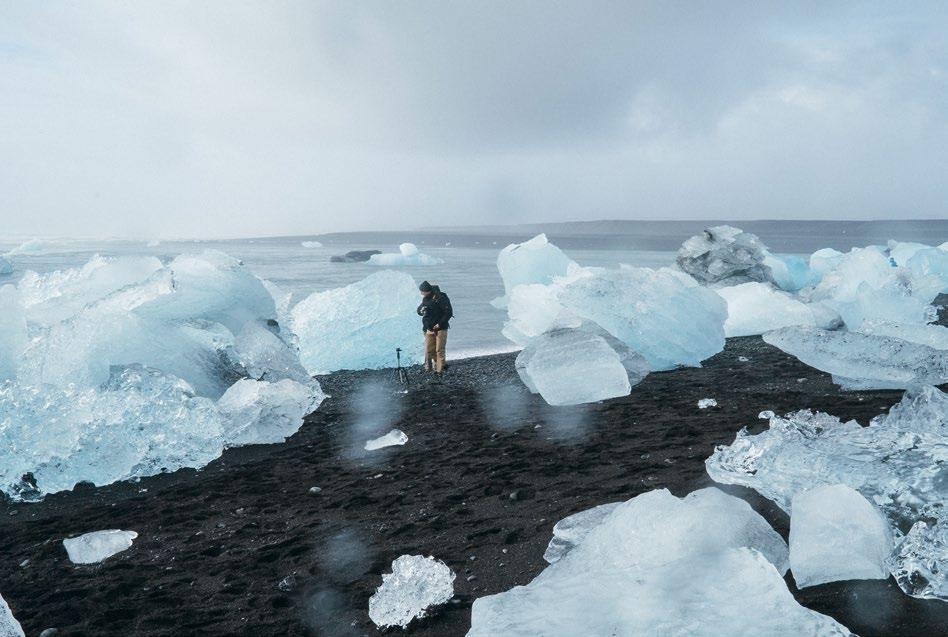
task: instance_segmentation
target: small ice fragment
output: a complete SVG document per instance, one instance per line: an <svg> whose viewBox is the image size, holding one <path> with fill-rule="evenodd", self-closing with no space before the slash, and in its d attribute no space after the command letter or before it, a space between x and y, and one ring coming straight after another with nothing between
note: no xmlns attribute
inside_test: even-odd
<svg viewBox="0 0 948 637"><path fill-rule="evenodd" d="M398 429L393 429L388 433L380 437L367 441L364 446L365 450L371 451L391 446L399 446L407 443L408 437L405 433Z"/></svg>
<svg viewBox="0 0 948 637"><path fill-rule="evenodd" d="M744 356L739 356L738 359L739 362L749 362L750 359L748 357Z"/></svg>
<svg viewBox="0 0 948 637"><path fill-rule="evenodd" d="M885 562L892 548L892 536L885 518L867 499L850 487L841 484L817 487L797 494L793 497L789 543L791 568L797 587L802 588L833 581L860 579L886 579L888 575Z"/></svg>
<svg viewBox="0 0 948 637"><path fill-rule="evenodd" d="M697 406L701 409L705 409L719 406L716 400L712 398L703 398L698 401Z"/></svg>
<svg viewBox="0 0 948 637"><path fill-rule="evenodd" d="M391 253L375 254L370 257L368 261L370 265L387 266L404 266L423 265L428 266L442 264L443 260L420 252L414 243L402 243L399 247L399 253Z"/></svg>
<svg viewBox="0 0 948 637"><path fill-rule="evenodd" d="M131 547L134 539L139 535L135 532L112 529L87 533L74 538L67 538L62 541L71 562L75 564L88 564L100 562Z"/></svg>
<svg viewBox="0 0 948 637"><path fill-rule="evenodd" d="M758 418L762 420L769 420L775 417L775 413L771 410L759 411Z"/></svg>
<svg viewBox="0 0 948 637"><path fill-rule="evenodd" d="M403 555L392 562L392 573L382 575L382 583L369 600L369 617L380 628L392 626L406 627L413 619L423 617L429 608L445 603L453 596L455 575L446 564L432 557L426 557L419 555Z"/></svg>
<svg viewBox="0 0 948 637"><path fill-rule="evenodd" d="M948 571L936 556L948 555L948 519L943 515L933 522L921 521L916 522L897 547L888 563L889 568L902 590L913 597L948 600Z"/></svg>
<svg viewBox="0 0 948 637"><path fill-rule="evenodd" d="M25 634L19 622L14 617L11 610L5 600L0 595L0 637L25 637Z"/></svg>
<svg viewBox="0 0 948 637"><path fill-rule="evenodd" d="M301 241L301 246L305 248L318 248L322 247L322 243L318 241Z"/></svg>

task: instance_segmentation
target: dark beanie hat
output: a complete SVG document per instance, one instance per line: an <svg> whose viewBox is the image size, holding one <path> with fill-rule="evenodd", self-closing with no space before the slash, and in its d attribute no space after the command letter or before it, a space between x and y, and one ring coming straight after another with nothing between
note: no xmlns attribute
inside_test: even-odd
<svg viewBox="0 0 948 637"><path fill-rule="evenodd" d="M419 286L419 290L426 293L432 291L432 287L430 283L427 281L423 281Z"/></svg>

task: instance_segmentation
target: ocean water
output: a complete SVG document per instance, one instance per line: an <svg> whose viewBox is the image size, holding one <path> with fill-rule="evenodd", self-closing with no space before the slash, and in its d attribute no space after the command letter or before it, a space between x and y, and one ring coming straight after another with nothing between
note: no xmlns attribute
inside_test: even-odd
<svg viewBox="0 0 948 637"><path fill-rule="evenodd" d="M149 242L117 240L39 240L33 249L7 257L15 264L14 274L0 278L0 284L17 281L27 269L42 273L82 265L95 254L106 256L149 254L167 260L177 255L216 248L242 260L250 270L293 294L293 303L313 292L351 284L380 268L364 263L331 263L329 257L349 251L373 249L396 253L400 242L413 241L424 252L445 260L438 266L393 268L410 273L418 282L426 279L439 285L450 295L455 312L449 339L449 357L453 358L512 350L513 346L500 334L506 312L491 307L490 301L504 293L496 265L497 254L506 244L525 240L542 230L573 259L583 265L614 266L623 263L636 266L659 267L673 264L678 245L713 222L596 222L585 224L551 224L543 226L403 232L354 233L257 239ZM936 220L919 222L749 222L733 223L757 234L776 253L807 255L823 246L840 249L871 244L884 244L887 239L922 242L936 245L948 239L948 221ZM0 254L18 247L23 239L0 239ZM324 247L304 248L302 241L321 241Z"/></svg>

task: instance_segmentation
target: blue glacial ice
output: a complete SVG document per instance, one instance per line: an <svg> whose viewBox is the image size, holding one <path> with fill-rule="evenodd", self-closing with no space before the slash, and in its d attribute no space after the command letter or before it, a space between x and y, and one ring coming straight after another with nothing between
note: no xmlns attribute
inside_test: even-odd
<svg viewBox="0 0 948 637"><path fill-rule="evenodd" d="M563 328L551 330L531 340L517 356L515 367L522 380L531 392L539 393L548 404L557 406L587 403L625 395L648 374L649 368L645 359L606 333L591 326L586 329Z"/></svg>
<svg viewBox="0 0 948 637"><path fill-rule="evenodd" d="M734 635L798 635L845 636L850 632L830 618L798 605L781 579L787 568L787 547L782 539L747 503L711 487L678 499L665 490L648 492L626 502L599 507L584 515L573 516L575 532L551 554L551 564L529 584L475 600L472 610L472 626L468 636L553 637L564 635L628 635L659 636L682 634L705 636Z"/></svg>
<svg viewBox="0 0 948 637"><path fill-rule="evenodd" d="M794 356L807 365L831 374L834 382L846 389L855 390L878 389L899 389L922 385L937 385L948 382L948 351L882 334L825 330L813 327L791 326L765 333L763 339L768 343Z"/></svg>
<svg viewBox="0 0 948 637"><path fill-rule="evenodd" d="M857 491L843 484L820 486L795 494L792 500L792 513L789 537L790 566L797 587L802 588L834 581L862 579L888 579L889 573L886 562L893 548L892 532L881 512Z"/></svg>
<svg viewBox="0 0 948 637"><path fill-rule="evenodd" d="M180 256L165 264L153 257L93 258L80 268L43 274L26 272L18 285L0 288L0 464L0 489L17 498L38 498L88 480L98 485L185 467L200 467L218 456L226 446L280 440L294 432L323 397L318 385L310 379L276 319L275 303L264 285L236 260L216 251Z"/></svg>
<svg viewBox="0 0 948 637"><path fill-rule="evenodd" d="M565 276L573 261L556 246L549 242L545 234L540 234L525 242L506 246L499 254L497 260L497 267L503 281L505 292L504 296L491 302L497 307L506 307L510 294L516 286L528 284L551 284L555 277Z"/></svg>
<svg viewBox="0 0 948 637"><path fill-rule="evenodd" d="M411 275L385 269L348 286L313 293L295 305L290 312L292 319L292 330L298 339L301 362L310 373L317 374L343 369L374 369L395 366L395 348L402 348L403 363L421 362L423 355L423 342L419 318L415 312L419 299L417 286Z"/></svg>
<svg viewBox="0 0 948 637"><path fill-rule="evenodd" d="M414 266L429 266L441 264L443 260L420 252L415 244L411 243L403 243L399 245L399 253L393 253L373 254L369 259L368 264L389 267Z"/></svg>
<svg viewBox="0 0 948 637"><path fill-rule="evenodd" d="M842 484L856 490L884 514L894 538L898 539L910 528L915 529L894 550L888 562L891 571L906 594L948 599L948 590L943 575L935 578L913 577L912 573L945 573L948 569L948 545L945 541L944 508L946 497L944 467L948 459L948 396L932 386L907 391L901 402L863 427L854 421L845 422L822 412L800 411L770 418L770 429L755 435L742 428L732 445L720 445L706 462L707 473L718 483L745 485L772 500L793 517L792 505L795 495L820 486Z"/></svg>
<svg viewBox="0 0 948 637"><path fill-rule="evenodd" d="M819 303L806 303L792 295L777 289L768 283L750 282L733 286L718 288L717 292L727 303L728 317L724 325L726 337L757 335L783 327L795 325L807 325L825 328L835 328L841 326L841 320L836 312L829 307Z"/></svg>
<svg viewBox="0 0 948 637"><path fill-rule="evenodd" d="M12 273L14 269L13 264L7 259L0 255L0 276L7 275Z"/></svg>
<svg viewBox="0 0 948 637"><path fill-rule="evenodd" d="M859 330L860 333L888 337L923 345L939 350L948 350L948 328L940 325L906 324L899 324L886 321L871 320L863 322Z"/></svg>
<svg viewBox="0 0 948 637"><path fill-rule="evenodd" d="M793 292L818 282L819 276L811 270L807 260L795 255L776 255L768 252L763 263L770 269L773 283L783 290Z"/></svg>

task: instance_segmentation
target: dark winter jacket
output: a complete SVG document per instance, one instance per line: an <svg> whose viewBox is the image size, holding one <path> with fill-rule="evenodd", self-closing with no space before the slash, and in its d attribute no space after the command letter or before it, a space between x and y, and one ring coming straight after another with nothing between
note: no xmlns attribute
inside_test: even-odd
<svg viewBox="0 0 948 637"><path fill-rule="evenodd" d="M449 321L453 315L453 310L448 296L439 289L438 286L434 286L431 294L423 298L423 299L417 310L418 315L422 317L422 327L425 332L430 331L436 324L441 329L449 329Z"/></svg>

